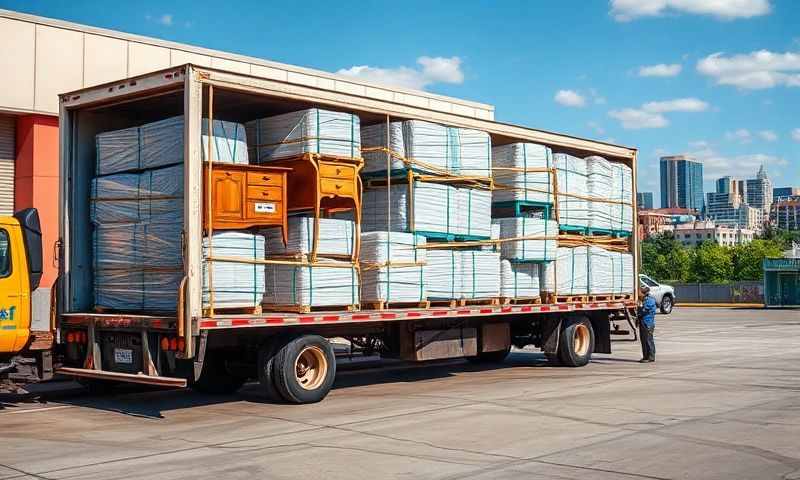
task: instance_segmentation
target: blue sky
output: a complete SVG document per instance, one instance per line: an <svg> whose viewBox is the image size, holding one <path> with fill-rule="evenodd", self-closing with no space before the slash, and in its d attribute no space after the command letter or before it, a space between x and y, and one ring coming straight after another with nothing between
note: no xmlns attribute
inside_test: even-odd
<svg viewBox="0 0 800 480"><path fill-rule="evenodd" d="M171 40L293 64L421 87L427 91L494 104L497 120L638 147L640 151L639 190L658 192L658 156L665 154L691 153L705 162L707 192L712 189L712 179L726 173L740 178L752 176L763 161L777 186L800 184L800 2L789 0L603 0L440 2L407 1L401 2L274 2L243 0L228 3L191 1L161 2L94 2L16 1L0 0L3 8Z"/></svg>

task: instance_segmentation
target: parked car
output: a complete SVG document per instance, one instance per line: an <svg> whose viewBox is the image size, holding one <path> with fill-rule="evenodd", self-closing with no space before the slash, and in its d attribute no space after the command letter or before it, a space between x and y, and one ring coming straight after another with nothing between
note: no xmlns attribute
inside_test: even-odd
<svg viewBox="0 0 800 480"><path fill-rule="evenodd" d="M649 286L651 294L655 299L658 306L663 314L670 314L675 303L675 296L674 289L672 286L664 284L660 284L648 276L640 273L639 277L641 286Z"/></svg>

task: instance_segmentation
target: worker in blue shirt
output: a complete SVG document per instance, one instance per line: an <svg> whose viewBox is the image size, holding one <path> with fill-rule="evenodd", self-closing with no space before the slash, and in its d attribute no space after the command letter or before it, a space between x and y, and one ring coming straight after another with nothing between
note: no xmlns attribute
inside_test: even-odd
<svg viewBox="0 0 800 480"><path fill-rule="evenodd" d="M656 353L653 335L655 327L655 317L657 306L655 299L650 293L649 287L643 286L641 290L642 298L642 304L639 310L639 318L640 322L639 329L643 357L639 363L645 363L654 362Z"/></svg>

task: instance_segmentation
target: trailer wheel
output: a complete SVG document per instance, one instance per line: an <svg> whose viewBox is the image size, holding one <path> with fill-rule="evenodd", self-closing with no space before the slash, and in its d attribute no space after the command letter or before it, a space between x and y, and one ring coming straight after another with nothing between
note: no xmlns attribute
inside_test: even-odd
<svg viewBox="0 0 800 480"><path fill-rule="evenodd" d="M278 350L274 358L273 373L276 387L286 401L299 404L320 402L329 392L334 382L336 370L336 363L333 348L325 338L315 335L305 335L290 340Z"/></svg>
<svg viewBox="0 0 800 480"><path fill-rule="evenodd" d="M558 355L559 359L563 365L573 367L585 366L590 361L594 346L594 333L590 321L587 317L581 316L579 317L571 317L566 319L561 334L558 349Z"/></svg>
<svg viewBox="0 0 800 480"><path fill-rule="evenodd" d="M190 383L191 388L198 392L210 394L230 394L239 390L245 382L246 378L232 375L225 366L225 353L213 350L208 352L207 350L202 369L199 379Z"/></svg>
<svg viewBox="0 0 800 480"><path fill-rule="evenodd" d="M259 384L262 392L269 401L278 402L284 399L278 390L275 381L274 367L276 352L285 345L287 339L283 337L279 336L270 339L263 345L259 348L257 362Z"/></svg>
<svg viewBox="0 0 800 480"><path fill-rule="evenodd" d="M510 346L503 350L487 352L481 352L474 356L467 357L467 361L468 360L473 363L502 363L510 353Z"/></svg>

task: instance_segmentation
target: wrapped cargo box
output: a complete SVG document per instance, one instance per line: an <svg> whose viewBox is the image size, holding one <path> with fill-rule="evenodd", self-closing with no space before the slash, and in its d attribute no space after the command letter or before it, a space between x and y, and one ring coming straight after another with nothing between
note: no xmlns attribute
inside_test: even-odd
<svg viewBox="0 0 800 480"><path fill-rule="evenodd" d="M554 293L560 296L569 296L586 295L588 291L588 247L582 246L573 248L557 247L556 260L544 264L540 270L540 289L545 292Z"/></svg>
<svg viewBox="0 0 800 480"><path fill-rule="evenodd" d="M447 126L418 120L408 120L401 122L391 122L389 128L389 149L411 162L408 166L399 159L393 159L391 169L399 169L407 166L421 172L466 176L491 177L491 140L487 132ZM387 147L386 123L365 127L362 139L365 148L372 147ZM385 153L375 152L365 155L364 173L385 171L387 165Z"/></svg>
<svg viewBox="0 0 800 480"><path fill-rule="evenodd" d="M588 293L592 295L603 294L622 294L633 293L634 280L633 275L633 260L631 254L613 251L609 251L597 246L589 246L589 270Z"/></svg>
<svg viewBox="0 0 800 480"><path fill-rule="evenodd" d="M503 258L512 260L516 262L529 261L549 261L555 259L557 245L558 223L553 220L525 217L506 218L494 219L493 223L500 226L500 239L521 239L517 241L508 241L500 243L500 248Z"/></svg>
<svg viewBox="0 0 800 480"><path fill-rule="evenodd" d="M463 250L458 252L461 261L462 287L461 298L472 299L482 299L499 297L501 284L500 273L500 254L494 252L479 250Z"/></svg>
<svg viewBox="0 0 800 480"><path fill-rule="evenodd" d="M588 196L586 160L561 153L556 153L553 157L557 173L558 203L558 220L561 227L573 227L584 228L589 226L590 212L590 202L587 200Z"/></svg>
<svg viewBox="0 0 800 480"><path fill-rule="evenodd" d="M589 227L595 229L612 230L612 209L614 177L614 171L610 162L603 158L598 156L590 156L585 159L587 170L587 185L588 195L593 198L589 203L590 208ZM601 201L605 199L609 201Z"/></svg>
<svg viewBox="0 0 800 480"><path fill-rule="evenodd" d="M295 157L308 153L314 153L333 156L356 158L361 157L361 143L360 118L354 114L313 108L260 119L248 122L246 126L252 162L260 164L279 159Z"/></svg>
<svg viewBox="0 0 800 480"><path fill-rule="evenodd" d="M381 231L363 233L361 237L360 259L361 265L361 302L420 302L428 299L425 287L423 266L426 258L426 250L416 248L427 244L424 237L408 233Z"/></svg>
<svg viewBox="0 0 800 480"><path fill-rule="evenodd" d="M264 264L246 263L237 263L225 261L204 261L202 266L203 284L203 303L206 308L211 305L211 294L213 290L213 303L215 308L245 307L254 307L260 305L265 291L265 268ZM214 233L210 253L216 258L238 258L246 261L263 260L265 252L265 241L263 236L246 232L227 231ZM203 242L203 259L209 258L209 237L204 237ZM211 285L209 285L209 270L211 274Z"/></svg>
<svg viewBox="0 0 800 480"><path fill-rule="evenodd" d="M520 201L543 203L549 204L553 203L553 182L549 170L553 165L552 151L546 146L529 143L516 143L492 148L492 164L495 187L492 198L493 203Z"/></svg>
<svg viewBox="0 0 800 480"><path fill-rule="evenodd" d="M177 116L135 127L101 133L96 136L96 156L95 175L104 175L155 168L176 164L183 163L184 147L184 116ZM214 120L212 139L213 159L218 162L242 164L248 164L247 143L244 126L237 123L218 120ZM202 121L202 146L201 157L205 162L208 149L209 136L207 118Z"/></svg>
<svg viewBox="0 0 800 480"><path fill-rule="evenodd" d="M281 231L277 229L263 230L267 241L266 248L267 256L286 256L307 255L311 253L315 233L313 217L293 216L288 218L288 242L284 245ZM356 231L355 224L352 220L320 218L319 223L320 228L317 255L322 256L352 256Z"/></svg>
<svg viewBox="0 0 800 480"><path fill-rule="evenodd" d="M457 250L433 249L427 252L427 260L424 269L424 275L429 299L434 300L445 300L461 298L463 289L462 268L461 256Z"/></svg>
<svg viewBox="0 0 800 480"><path fill-rule="evenodd" d="M631 232L633 228L633 209L632 205L633 195L633 181L631 168L621 163L612 163L613 177L613 181L610 198L617 203L611 204L611 221L612 229L627 232Z"/></svg>
<svg viewBox="0 0 800 480"><path fill-rule="evenodd" d="M500 296L506 298L526 299L527 298L538 298L540 295L540 265L535 263L513 263L503 258L500 265L501 285Z"/></svg>
<svg viewBox="0 0 800 480"><path fill-rule="evenodd" d="M266 279L264 301L265 305L308 308L312 307L343 306L358 305L360 296L358 272L356 268L349 263L330 260L324 260L312 265L292 265L286 264L266 265Z"/></svg>
<svg viewBox="0 0 800 480"><path fill-rule="evenodd" d="M482 189L457 187L438 183L415 181L412 194L407 184L393 184L390 188L391 208L391 218L388 227L391 231L416 232L426 235L459 235L477 239L489 239L491 234L491 191ZM364 192L362 203L362 230L367 231L387 230L387 189L378 187Z"/></svg>
<svg viewBox="0 0 800 480"><path fill-rule="evenodd" d="M374 231L361 233L361 247L359 259L361 263L370 265L391 263L423 263L427 260L426 240L423 236L403 232Z"/></svg>
<svg viewBox="0 0 800 480"><path fill-rule="evenodd" d="M176 165L167 167L147 170L139 173L126 173L97 177L92 180L91 192L90 218L94 224L150 222L161 223L173 222L182 223L183 215L183 198L184 188L183 165Z"/></svg>

